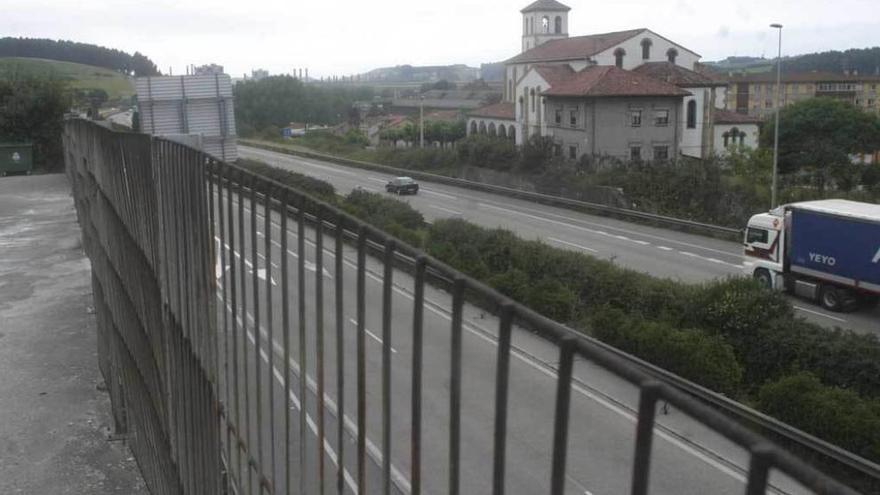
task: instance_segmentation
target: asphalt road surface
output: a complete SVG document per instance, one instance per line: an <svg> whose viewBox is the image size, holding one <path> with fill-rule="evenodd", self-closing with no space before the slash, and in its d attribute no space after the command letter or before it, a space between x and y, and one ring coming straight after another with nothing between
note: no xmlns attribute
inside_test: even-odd
<svg viewBox="0 0 880 495"><path fill-rule="evenodd" d="M586 214L495 194L421 181L419 195L400 197L422 213L428 221L451 217L462 218L481 226L506 228L526 239L539 239L551 245L610 260L619 265L656 276L694 283L732 276L742 276L742 249L739 243L715 239ZM244 158L257 159L282 168L316 177L334 185L341 195L357 187L376 192L384 192L384 185L392 176L375 172L243 146L239 146L239 155ZM831 313L808 301L792 298L795 308L800 315L823 326L848 328L859 332L880 334L880 308L849 313Z"/></svg>
<svg viewBox="0 0 880 495"><path fill-rule="evenodd" d="M318 493L318 459L324 457L325 492L335 492L336 472L342 471L344 493L355 493L360 474L356 452L358 427L357 394L357 252L349 245L343 249L341 271L337 270L332 238L325 235L323 250L316 249L316 232L305 226L302 241L293 222L283 234L277 212L266 218L262 207L245 198L224 196L233 206L232 236L228 227L228 202L215 209L218 295L221 328L228 337L220 342L221 397L253 456L278 493L285 493L286 483L303 483L303 493ZM382 493L383 400L382 389L383 355L390 357L391 408L390 413L391 493L408 493L410 485L413 281L407 273L394 270L389 334L382 333L383 268L380 260L367 256L365 265L364 374L366 455L363 470L367 493ZM624 493L629 491L638 393L633 386L589 362L579 360L574 370L566 493L584 495ZM508 414L506 487L510 494L547 493L550 483L557 348L532 334L517 328L513 335ZM652 458L651 494L742 494L748 458L743 450L675 410L658 415ZM461 493L491 493L497 318L467 303L464 307L461 430ZM451 298L447 292L428 286L424 322L422 469L423 493L436 494L448 492L448 459ZM773 473L771 483L785 493L804 493L792 481ZM338 453L337 424L343 418L343 454ZM336 303L342 304L343 328L335 327ZM337 389L338 363L343 363L344 388ZM256 494L255 475L239 477ZM324 455L319 455L317 436L324 426ZM336 280L343 280L342 301L336 301ZM324 397L324 415L318 413L318 397ZM323 289L323 305L317 304L317 287ZM318 336L323 339L323 353L318 351ZM245 462L232 455L233 465Z"/></svg>

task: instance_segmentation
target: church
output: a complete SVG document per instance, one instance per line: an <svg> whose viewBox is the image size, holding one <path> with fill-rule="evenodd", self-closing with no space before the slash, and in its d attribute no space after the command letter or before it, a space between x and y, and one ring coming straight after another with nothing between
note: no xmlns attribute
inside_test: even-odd
<svg viewBox="0 0 880 495"><path fill-rule="evenodd" d="M714 125L723 114L725 83L698 71L699 54L646 28L574 37L568 35L568 16L571 9L556 0L538 0L522 9L522 52L506 61L503 101L475 110L468 115L468 134L480 133L510 138L520 145L535 135L551 137L556 154L574 160L584 155L605 155L627 160L666 160L682 155L705 159L716 151Z"/></svg>

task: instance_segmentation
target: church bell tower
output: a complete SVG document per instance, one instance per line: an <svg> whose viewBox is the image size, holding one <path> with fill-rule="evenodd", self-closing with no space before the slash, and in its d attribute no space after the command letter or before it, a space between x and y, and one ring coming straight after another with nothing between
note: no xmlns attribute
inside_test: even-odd
<svg viewBox="0 0 880 495"><path fill-rule="evenodd" d="M568 13L571 8L555 0L538 0L521 10L523 17L522 51L524 52L551 40L568 38Z"/></svg>

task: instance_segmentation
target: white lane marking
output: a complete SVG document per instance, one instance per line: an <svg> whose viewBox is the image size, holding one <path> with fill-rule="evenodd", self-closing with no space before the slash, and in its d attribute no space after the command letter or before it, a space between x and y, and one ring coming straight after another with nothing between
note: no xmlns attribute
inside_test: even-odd
<svg viewBox="0 0 880 495"><path fill-rule="evenodd" d="M367 179L377 182L383 183L384 184L388 182L388 180L374 177L367 177Z"/></svg>
<svg viewBox="0 0 880 495"><path fill-rule="evenodd" d="M632 240L628 237L620 235L614 235L615 238L626 241L630 241Z"/></svg>
<svg viewBox="0 0 880 495"><path fill-rule="evenodd" d="M379 337L365 327L364 329L367 334L381 345L383 346L385 345L383 339ZM350 318L349 322L356 326L357 326L357 320ZM397 353L397 351L393 346L389 346L392 353Z"/></svg>
<svg viewBox="0 0 880 495"><path fill-rule="evenodd" d="M830 315L817 311L806 308L800 306L794 305L794 309L809 313L815 315L820 316L836 321L843 323L846 323L848 320Z"/></svg>
<svg viewBox="0 0 880 495"><path fill-rule="evenodd" d="M665 246L655 246L659 249L665 251L673 251L673 248L672 248Z"/></svg>
<svg viewBox="0 0 880 495"><path fill-rule="evenodd" d="M457 200L459 199L455 196L426 189L421 189L422 192L433 195L445 198L446 199L453 200Z"/></svg>
<svg viewBox="0 0 880 495"><path fill-rule="evenodd" d="M701 258L700 256L694 253L686 251L679 251L679 254L690 257Z"/></svg>
<svg viewBox="0 0 880 495"><path fill-rule="evenodd" d="M571 247L573 247L591 252L597 253L599 252L595 249L578 244L573 243L566 241L553 237L548 237L548 240L564 245Z"/></svg>
<svg viewBox="0 0 880 495"><path fill-rule="evenodd" d="M462 215L462 212L455 210L446 208L439 206L434 205L430 205L431 207L451 214L456 215Z"/></svg>
<svg viewBox="0 0 880 495"><path fill-rule="evenodd" d="M324 449L331 461L338 469L339 465L338 455L329 440L325 436L324 443ZM346 467L342 467L344 477L347 484L354 494L358 494L356 482ZM305 415L307 424L313 435L318 436L318 430L317 425L310 414L306 411ZM302 407L299 399L291 389L289 396L290 400L296 409L301 411ZM284 379L281 373L273 363L273 375L280 385L284 386ZM269 364L268 354L261 348L260 354L263 361ZM256 344L254 335L251 330L247 330L247 336L251 343ZM243 327L245 326L241 316L237 316L236 319ZM222 297L217 293L217 297L222 301ZM231 306L226 304L227 309L231 310ZM249 318L251 313L248 313Z"/></svg>
<svg viewBox="0 0 880 495"><path fill-rule="evenodd" d="M647 246L651 244L651 243L646 241L634 239L631 239L631 241L635 243L640 245Z"/></svg>
<svg viewBox="0 0 880 495"><path fill-rule="evenodd" d="M709 456L678 438L662 430L656 430L655 433L660 437L700 460L739 481L745 482L746 478L742 473ZM573 382L572 389L576 392L624 418L634 423L638 420L633 412L598 395ZM536 363L522 350L512 345L512 353L517 359L541 373L552 378L557 378L556 373ZM463 328L476 337L492 345L497 346L497 340L486 336L491 334L488 330L464 321ZM451 315L438 309L442 305L426 297L426 309L446 320L451 322ZM393 291L410 300L413 300L413 295L394 285ZM367 270L366 274L368 278L382 284L382 279ZM350 268L356 268L356 264L343 257L344 264ZM273 347L279 349L277 342L273 342ZM368 448L371 443L368 438ZM289 235L296 235L292 231ZM732 461L727 461L732 465Z"/></svg>
<svg viewBox="0 0 880 495"><path fill-rule="evenodd" d="M239 146L239 148L246 147L246 153L253 153L257 155L262 155L270 158L297 163L316 168L330 172L353 177L360 177L359 174L339 169L335 167L323 166L301 158L294 158L290 155L273 152L256 148L252 148L244 146Z"/></svg>
<svg viewBox="0 0 880 495"><path fill-rule="evenodd" d="M405 494L411 493L411 484L404 474L392 463L391 467L393 483ZM379 467L383 464L383 457L379 447L366 435L366 445L368 453ZM335 401L325 392L323 395L325 404L332 415L338 417L338 407ZM343 420L347 431L353 437L357 437L357 427L353 420L347 415L343 414ZM317 385L314 379L306 373L306 382L309 389L312 393L317 395ZM284 348L273 339L272 346L277 356L283 360ZM301 376L301 369L294 359L290 357L289 362L292 371L297 377ZM262 338L268 340L268 333L262 324L258 327ZM248 319L254 324L254 319L251 313L247 312ZM236 320L244 327L241 317L237 315ZM248 329L249 336L253 343L253 333ZM227 311L231 312L232 307L226 302ZM218 292L215 296L222 301L222 295Z"/></svg>

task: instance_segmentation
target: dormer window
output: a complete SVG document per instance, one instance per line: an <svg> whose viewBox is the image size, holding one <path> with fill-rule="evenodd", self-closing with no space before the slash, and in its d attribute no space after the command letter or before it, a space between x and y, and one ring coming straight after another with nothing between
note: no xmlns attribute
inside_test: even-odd
<svg viewBox="0 0 880 495"><path fill-rule="evenodd" d="M624 57L626 54L625 50L621 48L617 48L614 52L615 61L615 65L619 68L623 68Z"/></svg>
<svg viewBox="0 0 880 495"><path fill-rule="evenodd" d="M642 60L650 60L650 52L652 44L652 40L646 38L641 41L642 55Z"/></svg>
<svg viewBox="0 0 880 495"><path fill-rule="evenodd" d="M676 63L676 59L678 55L678 51L674 48L670 48L667 52L666 54L669 62L674 64Z"/></svg>

